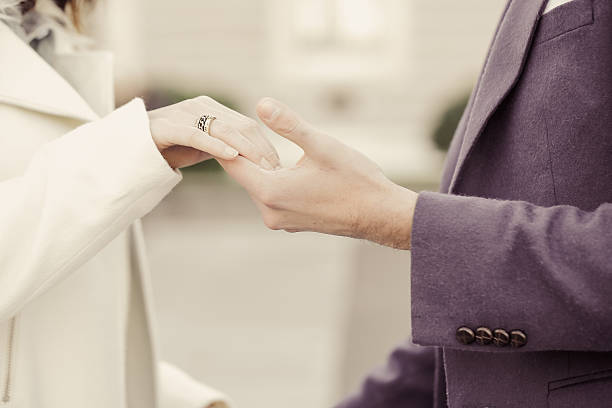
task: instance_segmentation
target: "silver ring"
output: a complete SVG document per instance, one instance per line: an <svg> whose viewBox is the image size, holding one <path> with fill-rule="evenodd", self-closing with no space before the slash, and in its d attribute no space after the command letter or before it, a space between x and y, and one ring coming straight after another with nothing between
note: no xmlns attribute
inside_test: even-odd
<svg viewBox="0 0 612 408"><path fill-rule="evenodd" d="M209 115L202 115L196 122L196 126L197 128L205 133L210 136L209 132L211 124L216 118L215 116Z"/></svg>

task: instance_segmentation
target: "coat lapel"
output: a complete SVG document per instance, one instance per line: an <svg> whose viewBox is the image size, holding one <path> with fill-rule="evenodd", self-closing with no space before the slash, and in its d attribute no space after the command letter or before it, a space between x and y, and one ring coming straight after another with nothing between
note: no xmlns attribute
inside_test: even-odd
<svg viewBox="0 0 612 408"><path fill-rule="evenodd" d="M91 121L97 119L98 117L84 99L50 66L30 47L26 44L4 24L0 21L0 59L3 63L0 68L0 102L19 106L24 108L49 114L77 119L83 121Z"/></svg>
<svg viewBox="0 0 612 408"><path fill-rule="evenodd" d="M474 95L472 106L467 118L467 122L454 173L450 183L449 192L453 192L463 166L468 158L473 147L493 114L518 81L524 67L538 23L547 0L510 0L490 49Z"/></svg>

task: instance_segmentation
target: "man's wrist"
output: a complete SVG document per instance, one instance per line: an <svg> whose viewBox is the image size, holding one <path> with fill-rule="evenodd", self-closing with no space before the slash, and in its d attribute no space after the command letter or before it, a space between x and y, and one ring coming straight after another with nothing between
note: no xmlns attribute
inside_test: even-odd
<svg viewBox="0 0 612 408"><path fill-rule="evenodd" d="M411 237L413 220L418 194L410 190L390 182L388 186L377 193L370 198L369 203L365 206L367 209L361 220L360 225L356 234L356 238L361 238L386 246L398 249L409 250L411 246Z"/></svg>

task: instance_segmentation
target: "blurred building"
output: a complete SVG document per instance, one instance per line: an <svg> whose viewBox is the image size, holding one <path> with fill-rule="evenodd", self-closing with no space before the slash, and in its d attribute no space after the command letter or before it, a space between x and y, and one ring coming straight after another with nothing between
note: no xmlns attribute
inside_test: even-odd
<svg viewBox="0 0 612 408"><path fill-rule="evenodd" d="M391 178L415 188L435 188L444 154L435 150L429 135L439 113L446 105L468 91L474 83L505 1L501 0L209 0L104 0L91 25L103 46L116 52L117 99L121 102L154 90L190 95L207 94L229 103L252 117L256 101L263 96L275 96L301 112L309 121L372 157ZM388 348L409 335L409 255L355 241L304 234L292 235L265 230L244 193L222 179L202 179L191 175L145 221L160 312L160 336L164 356L185 366L193 374L227 390L242 407L328 406L357 384L362 373L383 360ZM300 150L270 134L286 163L296 160Z"/></svg>
<svg viewBox="0 0 612 408"><path fill-rule="evenodd" d="M150 88L180 90L188 94L206 93L234 103L244 113L253 115L253 106L260 97L270 95L285 101L317 125L372 156L392 178L410 181L436 181L442 156L434 150L429 138L432 123L449 99L468 90L474 82L505 0L428 1L424 0L196 0L165 1L157 0L106 1L103 37L105 46L115 51L117 66L117 95L119 100L125 100ZM280 149L293 160L297 157L296 150L281 142Z"/></svg>

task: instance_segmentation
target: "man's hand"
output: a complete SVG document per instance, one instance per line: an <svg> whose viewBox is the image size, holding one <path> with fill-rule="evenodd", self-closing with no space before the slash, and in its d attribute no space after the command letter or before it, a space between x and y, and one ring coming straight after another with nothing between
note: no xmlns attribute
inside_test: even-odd
<svg viewBox="0 0 612 408"><path fill-rule="evenodd" d="M232 160L239 154L264 168L273 169L279 165L279 158L273 146L263 135L257 122L228 108L208 97L203 96L187 100L149 112L151 134L156 145L163 156L172 168L186 167L214 157L228 160ZM206 114L217 117L210 126L210 136L193 126L199 117Z"/></svg>
<svg viewBox="0 0 612 408"><path fill-rule="evenodd" d="M270 98L264 98L257 106L257 114L269 128L300 146L304 151L304 155L295 167L272 170L264 169L241 157L234 160L219 160L228 173L247 189L262 214L265 224L272 229L281 229L291 232L310 231L361 238L400 249L409 249L413 215L417 194L393 183L385 177L377 165L360 153L316 129L304 121L294 112L282 104Z"/></svg>

